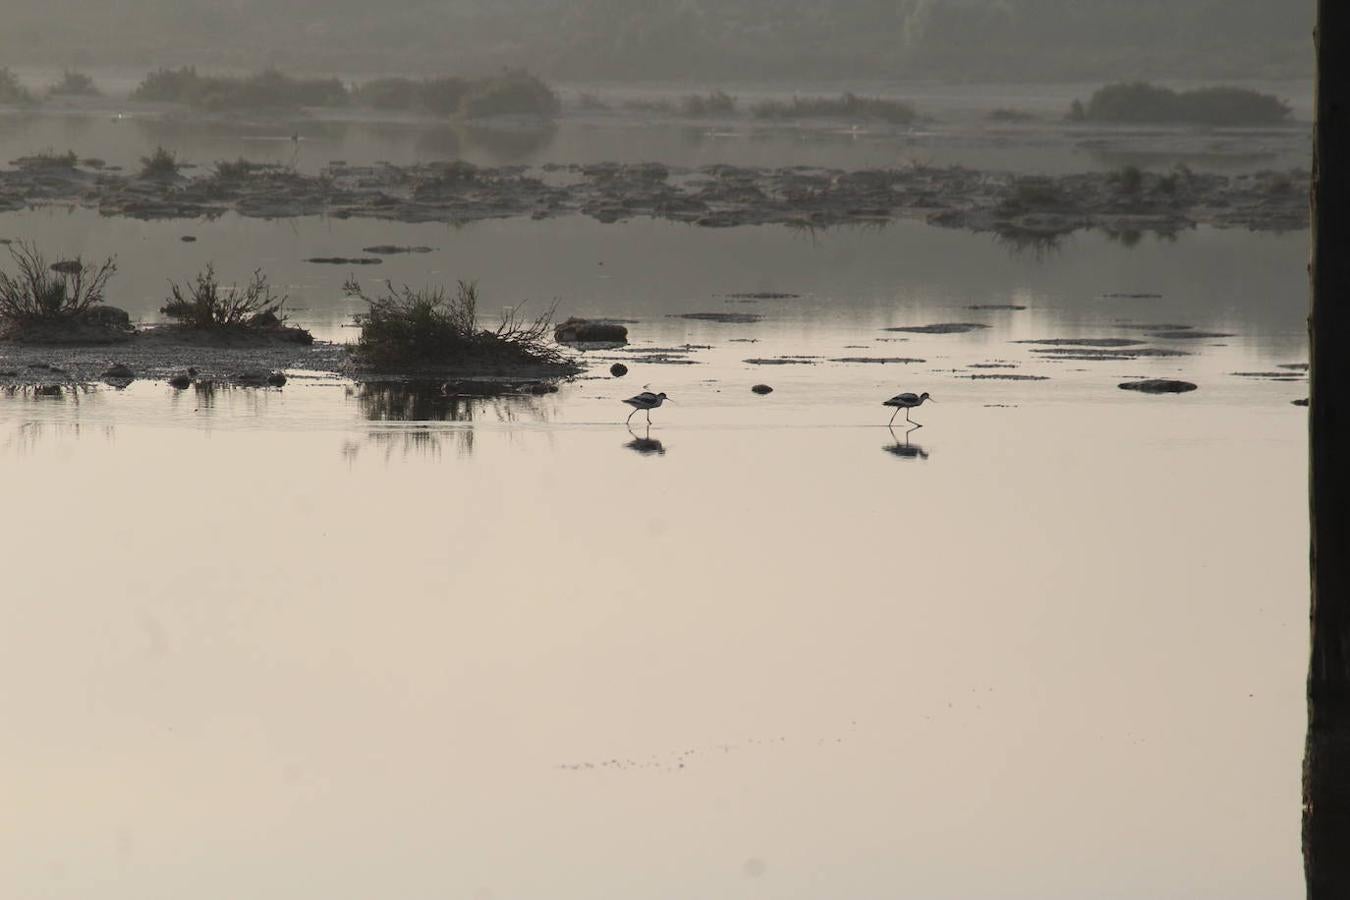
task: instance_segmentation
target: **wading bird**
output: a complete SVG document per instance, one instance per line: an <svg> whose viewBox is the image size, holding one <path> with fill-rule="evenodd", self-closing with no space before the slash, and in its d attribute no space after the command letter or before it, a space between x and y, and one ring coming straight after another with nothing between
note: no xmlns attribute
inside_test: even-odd
<svg viewBox="0 0 1350 900"><path fill-rule="evenodd" d="M914 422L909 416L909 409L920 406L925 401L933 400L928 393L924 392L920 396L913 393L901 393L885 401L883 405L895 407L896 409L889 424L893 423L901 408L906 411L906 421L921 428L921 423Z"/></svg>
<svg viewBox="0 0 1350 900"><path fill-rule="evenodd" d="M664 392L656 393L645 391L635 396L621 401L635 408L626 421L630 422L633 415L638 411L645 411L647 415L647 421L650 425L650 411L661 406L663 402L669 399Z"/></svg>

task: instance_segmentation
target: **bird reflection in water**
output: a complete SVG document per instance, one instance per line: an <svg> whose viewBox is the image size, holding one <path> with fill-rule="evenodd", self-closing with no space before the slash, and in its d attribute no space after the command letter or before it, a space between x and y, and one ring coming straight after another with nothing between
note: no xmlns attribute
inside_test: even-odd
<svg viewBox="0 0 1350 900"><path fill-rule="evenodd" d="M628 430L634 439L622 445L642 455L664 455L666 451L661 441L649 438L650 426L649 424L642 437L637 435L630 426Z"/></svg>
<svg viewBox="0 0 1350 900"><path fill-rule="evenodd" d="M921 459L925 460L929 458L929 452L919 445L910 442L910 434L920 426L915 426L908 429L904 432L903 441L893 428L888 429L895 440L894 444L883 445L883 449L887 452L904 459Z"/></svg>

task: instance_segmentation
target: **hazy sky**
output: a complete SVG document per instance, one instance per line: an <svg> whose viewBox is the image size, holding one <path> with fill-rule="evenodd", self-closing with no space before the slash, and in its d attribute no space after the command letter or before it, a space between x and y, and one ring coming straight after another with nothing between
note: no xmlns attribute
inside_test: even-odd
<svg viewBox="0 0 1350 900"><path fill-rule="evenodd" d="M249 68L264 65L335 72L462 72L519 64L557 78L779 80L800 78L1091 79L1106 77L1279 77L1307 75L1311 64L1312 0L917 0L390 0L377 4L347 0L304 0L282 4L258 0L5 0L5 27L0 34L0 65L194 65Z"/></svg>

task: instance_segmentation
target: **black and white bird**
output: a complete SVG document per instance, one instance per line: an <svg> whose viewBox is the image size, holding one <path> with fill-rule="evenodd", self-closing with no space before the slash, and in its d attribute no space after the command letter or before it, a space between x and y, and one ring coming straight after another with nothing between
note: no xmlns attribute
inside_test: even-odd
<svg viewBox="0 0 1350 900"><path fill-rule="evenodd" d="M913 422L909 415L909 410L919 406L925 401L933 400L927 392L918 395L907 392L899 394L885 401L883 405L895 407L895 411L889 424L893 423L900 410L904 409L906 413L906 420L911 424L922 427L920 423Z"/></svg>
<svg viewBox="0 0 1350 900"><path fill-rule="evenodd" d="M647 415L647 421L650 425L650 411L659 407L669 399L664 392L656 393L645 391L635 396L621 401L635 408L626 421L630 422L633 415L638 411L645 411Z"/></svg>

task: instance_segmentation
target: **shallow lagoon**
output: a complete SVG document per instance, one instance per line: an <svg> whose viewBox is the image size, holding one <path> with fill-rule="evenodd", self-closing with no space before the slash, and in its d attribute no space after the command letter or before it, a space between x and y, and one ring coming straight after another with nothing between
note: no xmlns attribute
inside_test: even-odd
<svg viewBox="0 0 1350 900"><path fill-rule="evenodd" d="M209 397L149 382L52 397L0 396L0 457L8 475L0 537L9 569L0 608L3 745L0 882L18 897L493 897L1083 897L1268 898L1302 890L1298 837L1307 561L1304 384L1243 375L1304 361L1306 238L1204 230L1129 247L1087 234L1040 254L918 224L813 234L764 227L713 233L665 223L495 222L459 228L318 220L136 223L48 209L0 217L0 237L33 237L54 251L119 255L114 302L152 320L168 276L185 277L210 258L227 278L263 265L292 295L297 320L325 338L346 338L342 270L299 262L387 241L439 248L357 273L411 282L477 276L486 298L558 305L558 313L631 317L634 350L694 344L683 365L632 362L627 379L609 379L607 361L545 398L414 403L329 376L295 376L283 390L223 390ZM1234 336L1198 341L1147 338L1192 356L1055 363L1017 340L1138 335L1137 324L1181 324ZM888 431L881 400L900 390L931 390L916 432ZM629 432L619 400L647 384L677 400ZM1185 396L1141 397L1115 386L1139 376L1186 377L1201 388ZM765 316L755 324L698 323L669 314L728 310ZM988 323L967 334L908 334L881 329L938 322ZM741 304L723 294L782 290L802 297ZM922 357L914 364L830 363L854 356ZM809 364L761 366L744 359L813 356ZM968 375L1047 374L1047 381L996 381Z"/></svg>

